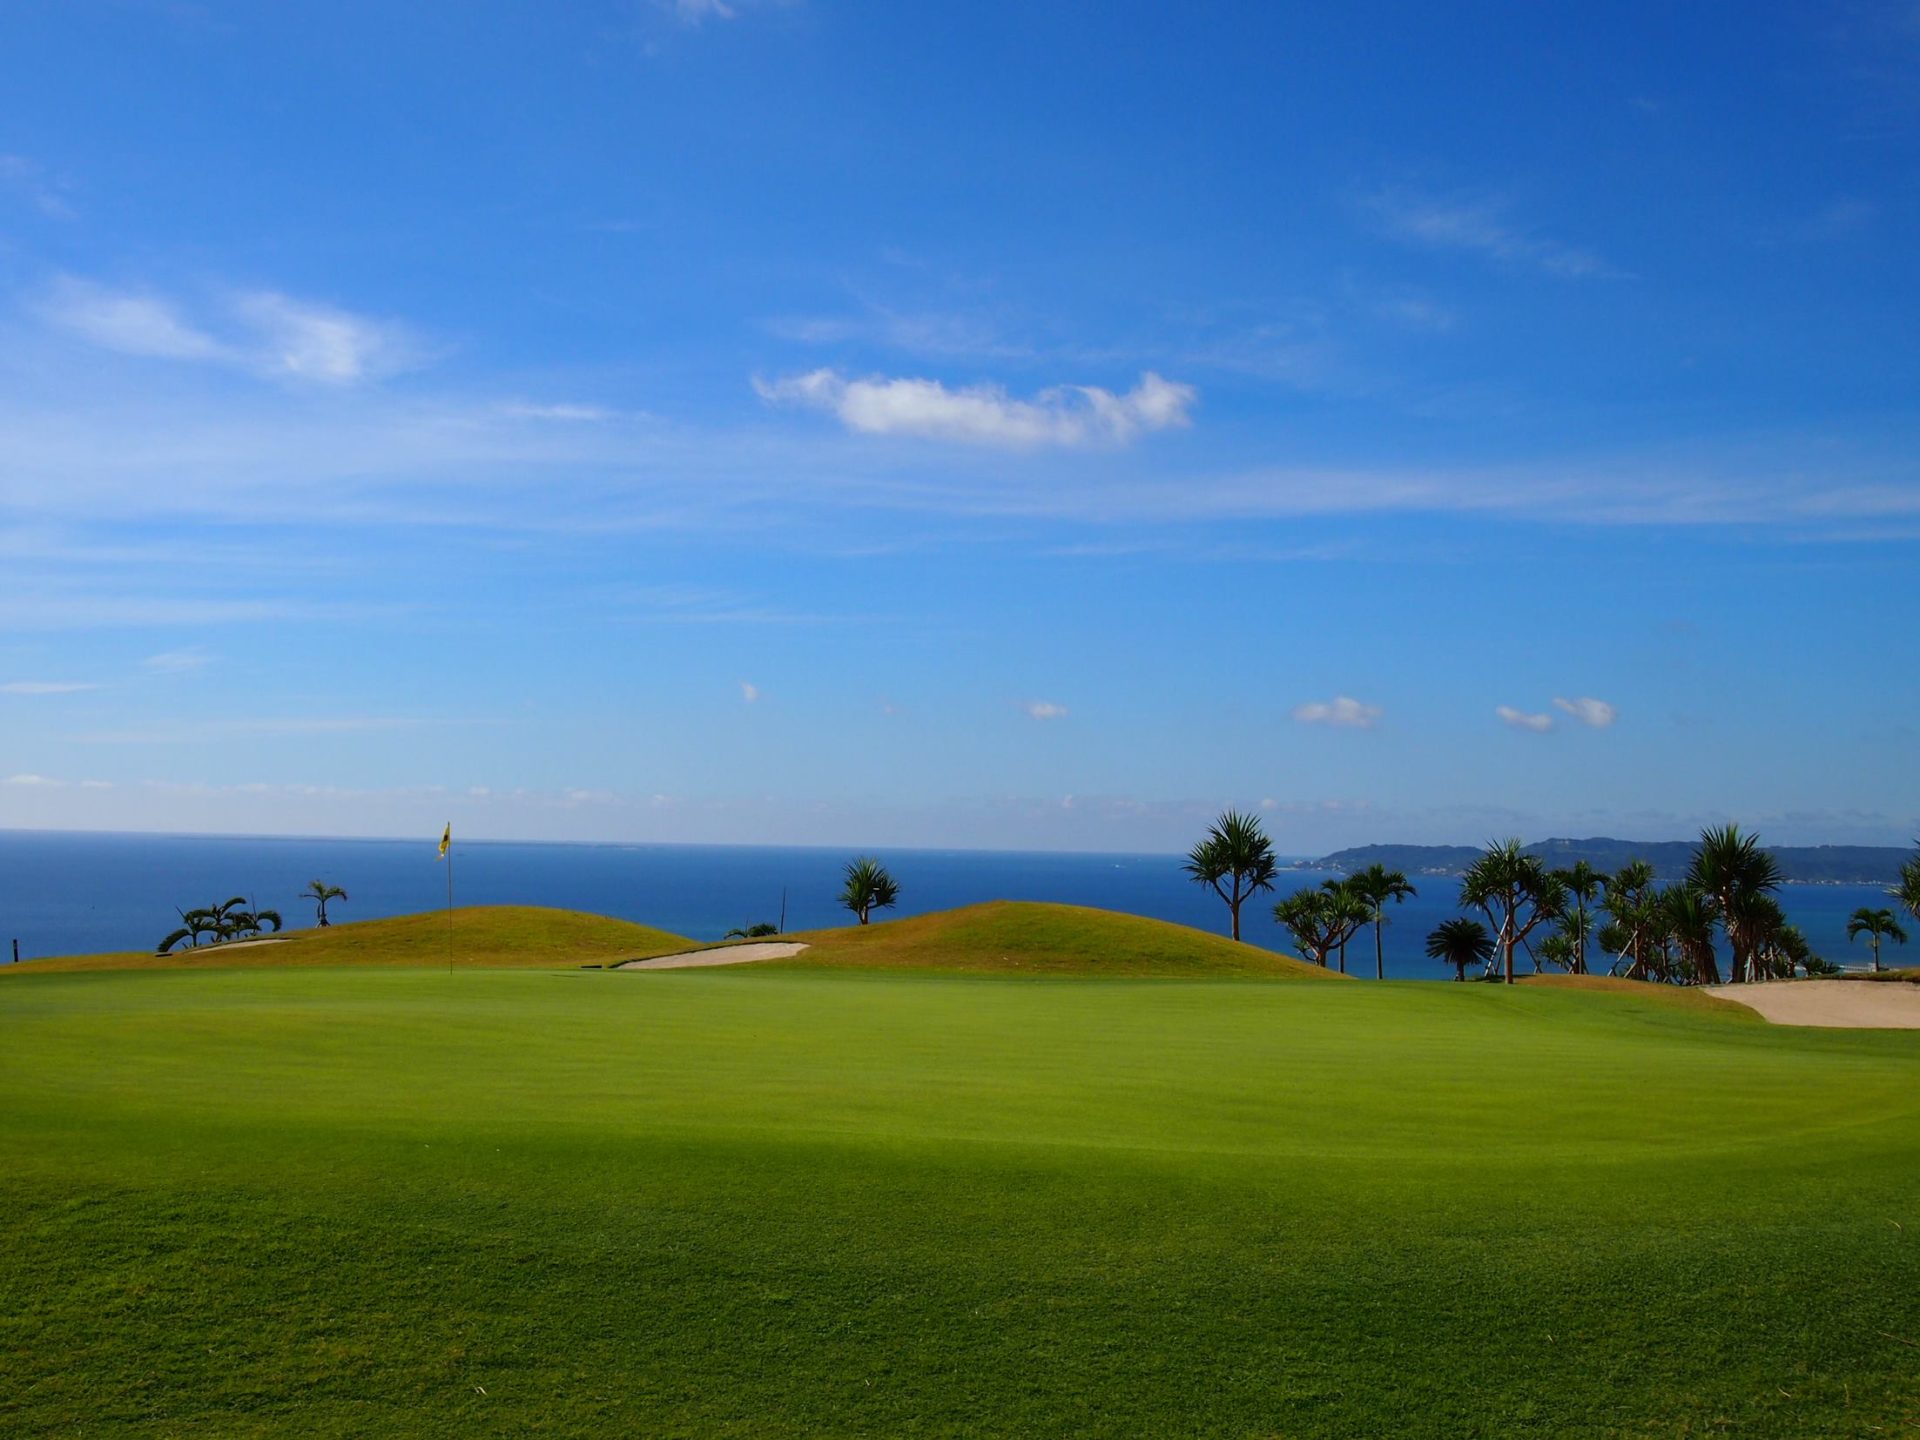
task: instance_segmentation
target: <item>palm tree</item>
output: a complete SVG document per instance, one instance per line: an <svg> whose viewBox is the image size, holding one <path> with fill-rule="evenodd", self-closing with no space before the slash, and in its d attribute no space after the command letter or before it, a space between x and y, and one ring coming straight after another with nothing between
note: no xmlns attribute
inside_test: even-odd
<svg viewBox="0 0 1920 1440"><path fill-rule="evenodd" d="M1506 983L1513 983L1513 952L1539 924L1558 915L1564 906L1564 890L1536 856L1526 854L1518 838L1492 843L1461 879L1460 905L1482 910L1496 927Z"/></svg>
<svg viewBox="0 0 1920 1440"><path fill-rule="evenodd" d="M1727 937L1730 953L1730 978L1735 984L1750 979L1750 961L1761 937L1753 931L1749 922L1758 914L1751 903L1754 896L1777 889L1780 882L1779 866L1772 855L1760 848L1756 836L1742 833L1736 824L1704 830L1690 866L1688 882L1711 897Z"/></svg>
<svg viewBox="0 0 1920 1440"><path fill-rule="evenodd" d="M1691 974L1693 984L1718 984L1720 980L1714 948L1714 929L1717 907L1712 897L1697 887L1685 884L1671 887L1663 892L1661 898L1667 933Z"/></svg>
<svg viewBox="0 0 1920 1440"><path fill-rule="evenodd" d="M1425 951L1428 957L1456 966L1456 980L1465 981L1465 968L1471 964L1486 964L1494 953L1494 942L1483 923L1466 917L1457 917L1443 922L1431 932L1426 939Z"/></svg>
<svg viewBox="0 0 1920 1440"><path fill-rule="evenodd" d="M1341 926L1334 896L1326 889L1308 887L1298 891L1275 904L1273 910L1275 920L1290 932L1301 949L1303 958L1324 968Z"/></svg>
<svg viewBox="0 0 1920 1440"><path fill-rule="evenodd" d="M863 857L848 863L845 873L845 883L839 903L854 913L862 926L869 923L871 911L876 908L888 908L896 904L899 888L887 870L875 859Z"/></svg>
<svg viewBox="0 0 1920 1440"><path fill-rule="evenodd" d="M1910 913L1916 921L1920 921L1920 840L1916 840L1916 854L1902 863L1897 884L1886 892Z"/></svg>
<svg viewBox="0 0 1920 1440"><path fill-rule="evenodd" d="M1626 978L1645 978L1661 926L1660 906L1652 888L1653 872L1651 865L1643 860L1632 860L1606 880L1603 907L1611 919L1598 936L1602 948L1627 962Z"/></svg>
<svg viewBox="0 0 1920 1440"><path fill-rule="evenodd" d="M330 923L327 913L327 903L332 900L345 900L349 898L347 892L341 887L330 885L319 879L309 881L307 888L301 892L301 898L310 898L316 903L318 928L327 928Z"/></svg>
<svg viewBox="0 0 1920 1440"><path fill-rule="evenodd" d="M1345 946L1373 916L1373 906L1345 879L1328 879L1322 883L1322 889L1328 896L1328 916L1333 926L1333 944L1337 948L1339 973L1346 974Z"/></svg>
<svg viewBox="0 0 1920 1440"><path fill-rule="evenodd" d="M1907 934L1898 923L1890 909L1860 907L1850 918L1847 930L1849 941L1863 934L1868 937L1872 956L1872 970L1877 973L1881 970L1880 951L1882 939L1890 939L1899 944L1907 943Z"/></svg>
<svg viewBox="0 0 1920 1440"><path fill-rule="evenodd" d="M1384 905L1389 901L1399 904L1418 894L1403 872L1386 869L1381 863L1375 863L1347 880L1349 887L1368 905L1376 941L1376 978L1384 979L1384 968L1382 928L1385 924Z"/></svg>
<svg viewBox="0 0 1920 1440"><path fill-rule="evenodd" d="M1588 908L1600 891L1607 878L1582 858L1572 866L1554 871L1554 878L1559 881L1575 908L1562 924L1561 933L1567 937L1572 949L1569 972L1579 974L1588 973L1587 958L1587 944L1591 933Z"/></svg>
<svg viewBox="0 0 1920 1440"><path fill-rule="evenodd" d="M1230 908L1232 939L1241 939L1240 917L1243 904L1259 891L1272 889L1277 866L1270 841L1256 817L1230 808L1211 826L1206 837L1193 848L1184 868L1196 883L1209 885Z"/></svg>

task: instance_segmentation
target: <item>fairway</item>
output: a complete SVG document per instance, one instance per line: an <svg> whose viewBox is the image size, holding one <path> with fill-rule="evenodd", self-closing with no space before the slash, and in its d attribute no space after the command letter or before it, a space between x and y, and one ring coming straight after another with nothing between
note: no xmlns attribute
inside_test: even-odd
<svg viewBox="0 0 1920 1440"><path fill-rule="evenodd" d="M1920 1036L1775 1029L1742 1012L1554 987L1013 978L750 966L660 973L303 968L20 974L0 986L0 1429L11 1435L1682 1435L1857 1436L1920 1422Z"/></svg>

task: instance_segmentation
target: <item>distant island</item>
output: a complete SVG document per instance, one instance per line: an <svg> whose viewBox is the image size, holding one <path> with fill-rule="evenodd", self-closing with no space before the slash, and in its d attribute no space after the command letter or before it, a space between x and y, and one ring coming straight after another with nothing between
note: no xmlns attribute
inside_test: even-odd
<svg viewBox="0 0 1920 1440"><path fill-rule="evenodd" d="M1898 880L1901 864L1912 852L1896 847L1827 845L1765 847L1779 863L1783 879L1791 883L1848 884L1891 884ZM1554 838L1526 846L1526 852L1540 856L1553 868L1566 868L1581 860L1609 874L1635 858L1652 864L1657 879L1667 882L1685 877L1696 845L1693 841L1634 841L1598 837L1585 839ZM1476 846L1375 844L1339 850L1318 859L1299 863L1295 868L1355 872L1376 863L1412 875L1459 875L1484 852Z"/></svg>

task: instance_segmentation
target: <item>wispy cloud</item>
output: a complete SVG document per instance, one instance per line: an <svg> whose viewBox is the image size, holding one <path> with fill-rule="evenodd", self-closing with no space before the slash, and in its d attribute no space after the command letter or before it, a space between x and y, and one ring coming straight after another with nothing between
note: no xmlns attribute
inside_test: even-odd
<svg viewBox="0 0 1920 1440"><path fill-rule="evenodd" d="M743 702L751 705L758 702L762 693L758 686L751 682L739 681L739 688Z"/></svg>
<svg viewBox="0 0 1920 1440"><path fill-rule="evenodd" d="M1381 707L1364 703L1349 696L1336 696L1332 701L1303 703L1292 711L1293 718L1300 723L1364 729L1372 729L1384 713Z"/></svg>
<svg viewBox="0 0 1920 1440"><path fill-rule="evenodd" d="M1612 725L1618 717L1616 706L1602 700L1591 697L1579 697L1575 698L1555 697L1552 703L1559 709L1584 725L1595 728L1605 728Z"/></svg>
<svg viewBox="0 0 1920 1440"><path fill-rule="evenodd" d="M1064 718L1069 714L1068 707L1054 702L1042 700L1022 702L1021 708L1030 718L1040 721L1047 721Z"/></svg>
<svg viewBox="0 0 1920 1440"><path fill-rule="evenodd" d="M156 653L140 661L142 669L159 674L182 674L196 672L207 667L212 661L212 656L203 650L189 649Z"/></svg>
<svg viewBox="0 0 1920 1440"><path fill-rule="evenodd" d="M509 402L500 406L500 413L510 418L569 423L594 423L610 419L612 412L602 406L565 402L555 403Z"/></svg>
<svg viewBox="0 0 1920 1440"><path fill-rule="evenodd" d="M1145 433L1188 425L1197 390L1146 372L1134 389L1121 395L1095 386L1057 386L1022 401L995 384L950 388L935 379L874 377L850 380L827 368L770 382L755 379L755 389L767 402L793 404L834 414L850 431L876 435L899 434L970 444L1017 448L1125 445Z"/></svg>
<svg viewBox="0 0 1920 1440"><path fill-rule="evenodd" d="M66 186L47 174L44 169L28 157L15 154L0 154L0 187L20 195L45 217L60 220L75 219L76 213L65 195Z"/></svg>
<svg viewBox="0 0 1920 1440"><path fill-rule="evenodd" d="M59 787L64 782L34 773L17 773L8 777L4 783L10 786L28 788Z"/></svg>
<svg viewBox="0 0 1920 1440"><path fill-rule="evenodd" d="M1369 197L1367 206L1387 235L1405 242L1430 248L1475 254L1497 262L1528 267L1554 276L1573 279L1618 278L1623 272L1593 250L1552 239L1509 219L1506 205L1497 201L1426 196L1400 190L1386 190Z"/></svg>
<svg viewBox="0 0 1920 1440"><path fill-rule="evenodd" d="M1543 733L1553 729L1554 722L1550 714L1525 712L1510 706L1502 705L1495 708L1495 713L1501 721L1510 727L1536 733Z"/></svg>
<svg viewBox="0 0 1920 1440"><path fill-rule="evenodd" d="M425 359L426 351L405 327L271 291L235 292L193 310L176 299L149 290L118 289L82 278L65 276L55 281L40 298L36 310L49 325L106 350L142 357L227 364L266 376L337 386L350 385L414 367Z"/></svg>
<svg viewBox="0 0 1920 1440"><path fill-rule="evenodd" d="M183 360L216 360L228 353L220 342L187 321L171 301L149 292L116 290L82 279L64 276L51 287L38 307L43 318L53 325L101 348L130 355Z"/></svg>
<svg viewBox="0 0 1920 1440"><path fill-rule="evenodd" d="M99 689L98 684L83 682L32 681L24 680L0 684L0 694L23 696L37 696L60 695Z"/></svg>

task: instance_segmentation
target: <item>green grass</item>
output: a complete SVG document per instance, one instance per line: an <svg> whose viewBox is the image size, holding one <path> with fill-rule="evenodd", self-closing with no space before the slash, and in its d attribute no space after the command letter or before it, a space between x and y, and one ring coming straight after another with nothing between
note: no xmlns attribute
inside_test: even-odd
<svg viewBox="0 0 1920 1440"><path fill-rule="evenodd" d="M433 912L266 935L261 943L207 944L161 956L145 951L49 958L0 969L0 975L96 970L368 965L463 967L543 967L610 963L695 949L699 942L653 928L594 914L530 906L456 907L450 928L446 912Z"/></svg>
<svg viewBox="0 0 1920 1440"><path fill-rule="evenodd" d="M831 967L1005 974L1183 978L1243 976L1293 980L1334 980L1345 978L1321 967L1181 925L1079 906L1025 902L990 902L913 917L781 937L808 942L809 951L779 964L796 968Z"/></svg>
<svg viewBox="0 0 1920 1440"><path fill-rule="evenodd" d="M582 1435L1864 1436L1920 1422L1920 1036L1778 1028L1651 994L1543 986L1013 978L764 967L651 973L281 967L19 976L0 988L0 1433L15 1435Z"/></svg>

